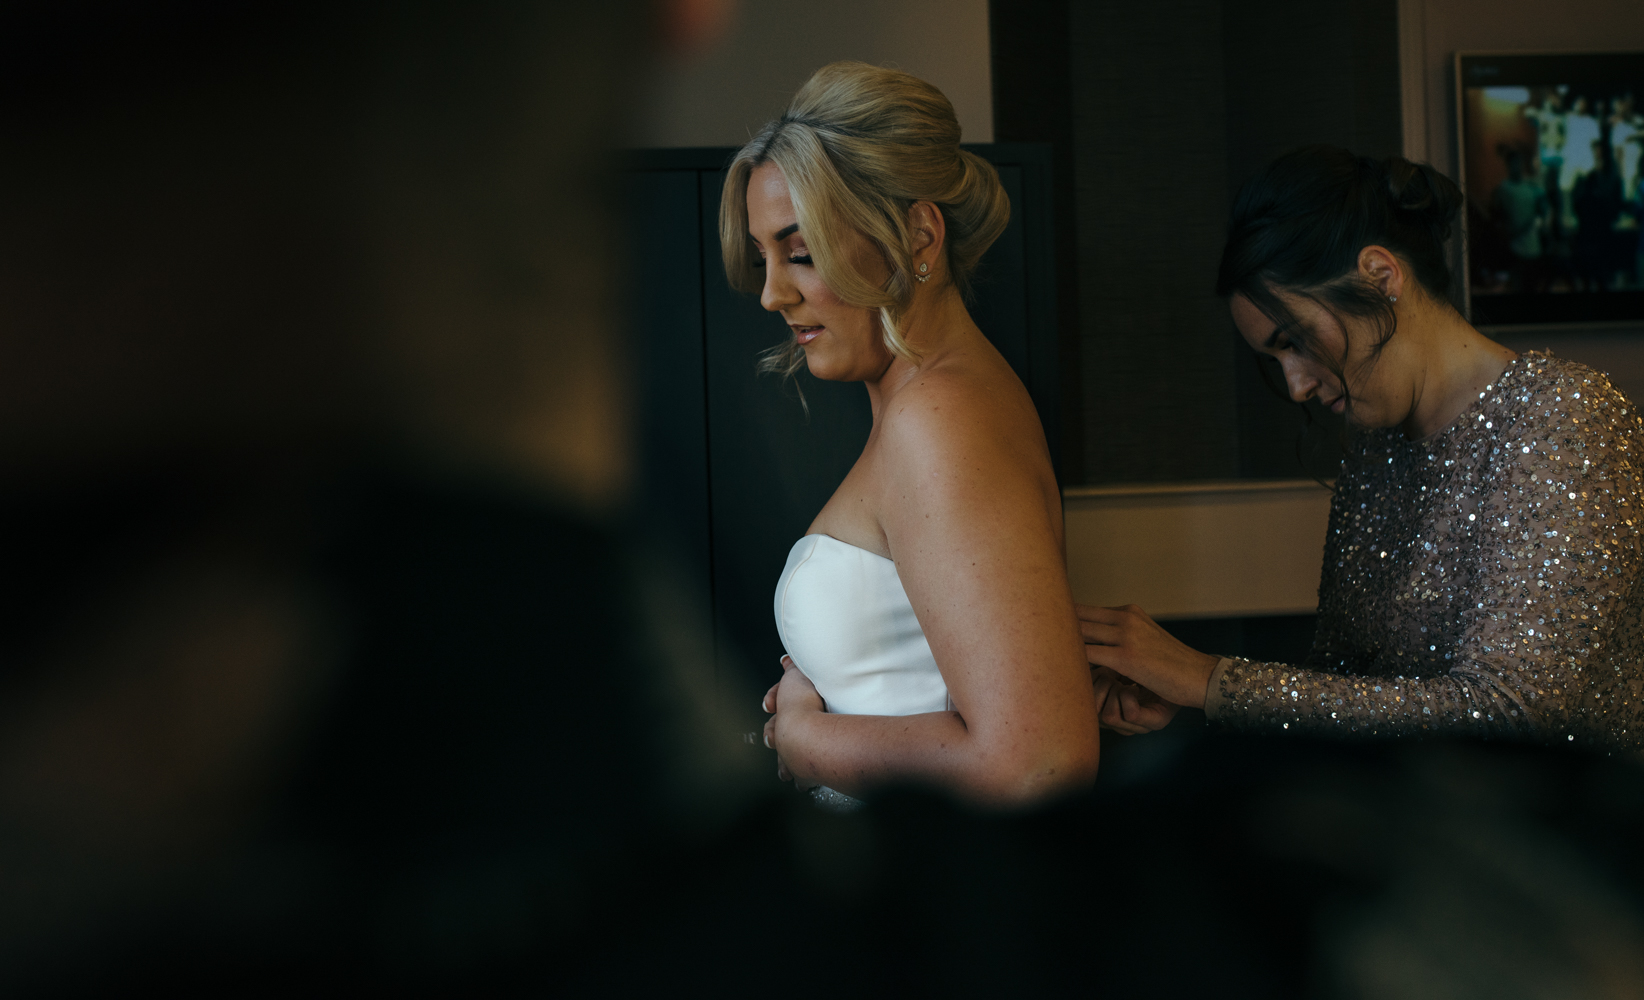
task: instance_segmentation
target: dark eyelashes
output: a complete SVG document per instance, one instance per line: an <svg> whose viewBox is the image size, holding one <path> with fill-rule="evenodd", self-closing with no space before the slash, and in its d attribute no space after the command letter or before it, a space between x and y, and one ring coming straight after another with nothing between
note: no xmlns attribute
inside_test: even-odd
<svg viewBox="0 0 1644 1000"><path fill-rule="evenodd" d="M805 255L796 255L789 258L790 264L807 265L813 265L813 258L807 254ZM766 258L761 256L756 258L751 265L756 269L764 269Z"/></svg>

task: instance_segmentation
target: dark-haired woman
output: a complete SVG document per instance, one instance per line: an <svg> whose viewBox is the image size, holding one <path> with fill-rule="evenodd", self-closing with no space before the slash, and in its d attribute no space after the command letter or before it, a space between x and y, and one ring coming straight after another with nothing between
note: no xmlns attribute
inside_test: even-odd
<svg viewBox="0 0 1644 1000"><path fill-rule="evenodd" d="M1137 608L1080 608L1089 660L1112 668L1178 705L1199 705L1218 724L1251 731L1396 736L1446 732L1618 748L1644 747L1641 631L1644 499L1638 453L1644 441L1636 408L1606 377L1582 365L1541 354L1516 355L1475 331L1448 303L1450 276L1443 248L1462 198L1454 185L1433 170L1398 158L1375 162L1335 148L1313 147L1287 154L1246 185L1237 200L1217 282L1241 334L1255 350L1278 359L1294 400L1316 399L1348 419L1350 436L1330 515L1315 643L1305 664L1262 663L1201 653L1179 643ZM1127 702L1111 698L1102 710L1107 723L1134 731L1152 726L1124 715Z"/></svg>

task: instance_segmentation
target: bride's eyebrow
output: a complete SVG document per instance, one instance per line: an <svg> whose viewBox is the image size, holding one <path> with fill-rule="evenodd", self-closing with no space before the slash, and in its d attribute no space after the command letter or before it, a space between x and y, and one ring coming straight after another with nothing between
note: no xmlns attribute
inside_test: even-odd
<svg viewBox="0 0 1644 1000"><path fill-rule="evenodd" d="M775 233L772 237L772 243L779 243L799 230L798 222L787 226ZM750 231L748 234L750 239L757 245L763 246L755 235Z"/></svg>
<svg viewBox="0 0 1644 1000"><path fill-rule="evenodd" d="M1280 335L1285 333L1292 328L1298 325L1297 321L1293 320L1276 326L1265 342L1264 346L1269 349L1274 349Z"/></svg>

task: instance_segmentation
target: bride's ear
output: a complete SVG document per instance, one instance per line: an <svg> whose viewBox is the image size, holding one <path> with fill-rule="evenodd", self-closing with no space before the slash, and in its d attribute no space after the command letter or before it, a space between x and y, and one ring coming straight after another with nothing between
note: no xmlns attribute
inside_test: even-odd
<svg viewBox="0 0 1644 1000"><path fill-rule="evenodd" d="M916 201L908 208L908 223L911 239L915 269L920 263L927 264L934 272L943 256L943 249L945 245L945 219L939 208L931 201Z"/></svg>

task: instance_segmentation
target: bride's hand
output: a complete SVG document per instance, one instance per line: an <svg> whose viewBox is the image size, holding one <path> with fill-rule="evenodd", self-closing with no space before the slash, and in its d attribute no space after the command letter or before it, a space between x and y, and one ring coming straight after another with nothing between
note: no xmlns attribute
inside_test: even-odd
<svg viewBox="0 0 1644 1000"><path fill-rule="evenodd" d="M1107 667L1096 667L1091 670L1093 684L1099 708L1099 720L1102 727L1127 735L1136 735L1160 730L1171 722L1180 706L1166 701L1150 690L1132 682Z"/></svg>
<svg viewBox="0 0 1644 1000"><path fill-rule="evenodd" d="M1151 690L1167 702L1201 708L1205 703L1208 685L1219 658L1193 650L1169 634L1136 605L1112 608L1075 605L1086 644L1087 659L1092 665L1109 668Z"/></svg>
<svg viewBox="0 0 1644 1000"><path fill-rule="evenodd" d="M764 742L767 747L778 752L778 777L783 781L792 780L800 790L816 786L817 782L789 767L783 753L784 740L807 714L819 714L825 711L825 704L816 688L805 674L795 667L790 657L785 655L780 659L784 670L783 678L767 692L762 701L762 709L773 714L764 727Z"/></svg>

